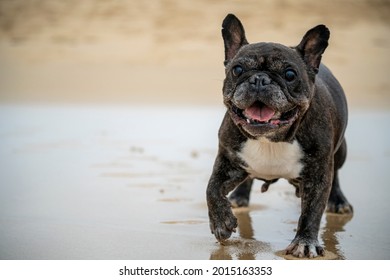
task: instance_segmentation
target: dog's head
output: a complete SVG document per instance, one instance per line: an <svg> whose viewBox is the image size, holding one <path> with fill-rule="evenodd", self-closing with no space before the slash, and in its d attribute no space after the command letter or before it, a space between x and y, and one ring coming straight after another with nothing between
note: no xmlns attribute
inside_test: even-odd
<svg viewBox="0 0 390 280"><path fill-rule="evenodd" d="M308 31L298 46L294 48L275 43L259 43L249 44L246 38L244 29L238 18L230 14L223 21L222 35L224 40L226 76L223 88L224 102L228 109L231 117L234 122L248 138L266 137L272 141L290 141L299 125L300 121L309 107L315 90L314 82L321 60L321 56L328 45L329 31L324 25L319 25Z"/></svg>

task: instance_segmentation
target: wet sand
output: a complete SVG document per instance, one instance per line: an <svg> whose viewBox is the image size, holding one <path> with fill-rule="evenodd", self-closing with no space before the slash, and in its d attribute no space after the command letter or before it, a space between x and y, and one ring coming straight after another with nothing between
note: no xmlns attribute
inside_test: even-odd
<svg viewBox="0 0 390 280"><path fill-rule="evenodd" d="M223 48L220 32L221 21L228 12L235 12L243 20L249 41L276 41L291 45L297 44L307 29L319 23L326 23L331 28L331 43L323 59L340 80L346 92L350 106L350 116L347 137L349 153L347 161L340 174L342 187L355 212L353 217L323 215L319 239L325 247L327 259L390 259L390 249L388 216L390 212L388 187L390 180L390 87L388 72L390 42L389 1L335 1L333 5L308 1L248 1L245 5L240 1L164 1L132 1L129 5L116 1L92 2L39 1L27 5L20 1L0 1L0 259L284 259L280 253L294 237L301 206L291 186L283 180L274 185L264 195L260 191L261 182L256 182L249 208L234 210L240 222L238 230L224 246L219 245L210 233L205 200L205 191L217 149L217 131L224 112L220 96L223 77Z"/></svg>
<svg viewBox="0 0 390 280"><path fill-rule="evenodd" d="M1 141L0 180L1 187L0 240L2 259L280 259L278 252L286 247L293 236L299 215L300 205L293 188L284 181L272 186L264 195L260 193L261 182L257 183L252 195L252 205L248 208L234 211L239 221L238 232L222 247L209 232L205 192L217 147L216 132L224 110L218 107L152 108L120 107L20 106L0 106ZM390 112L352 112L347 137L350 141L348 162L341 171L341 184L355 211L353 218L333 215L324 216L321 227L320 240L327 250L341 259L388 259L390 255L388 214L390 210L388 192L390 153L390 133L383 129L390 121ZM176 127L168 132L167 124ZM140 117L146 125L139 125Z"/></svg>

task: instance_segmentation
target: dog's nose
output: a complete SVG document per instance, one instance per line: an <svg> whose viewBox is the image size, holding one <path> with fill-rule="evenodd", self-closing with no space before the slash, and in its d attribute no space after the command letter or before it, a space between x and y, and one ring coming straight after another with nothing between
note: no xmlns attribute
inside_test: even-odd
<svg viewBox="0 0 390 280"><path fill-rule="evenodd" d="M261 74L259 75L253 75L249 80L249 82L254 89L258 91L263 90L270 84L271 84L271 80L267 75Z"/></svg>

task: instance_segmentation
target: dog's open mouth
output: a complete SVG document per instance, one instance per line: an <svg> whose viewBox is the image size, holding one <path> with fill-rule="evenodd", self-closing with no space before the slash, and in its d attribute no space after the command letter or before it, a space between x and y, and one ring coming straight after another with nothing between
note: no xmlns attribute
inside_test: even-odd
<svg viewBox="0 0 390 280"><path fill-rule="evenodd" d="M278 126L290 124L297 118L298 112L297 106L292 109L285 112L280 112L273 109L261 102L256 102L249 107L245 109L241 109L232 104L232 110L235 114L240 120L245 122L250 125L269 125L277 127Z"/></svg>

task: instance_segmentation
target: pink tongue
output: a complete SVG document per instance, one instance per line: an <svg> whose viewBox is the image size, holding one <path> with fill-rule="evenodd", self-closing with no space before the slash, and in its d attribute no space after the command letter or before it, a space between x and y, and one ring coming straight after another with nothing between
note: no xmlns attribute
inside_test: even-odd
<svg viewBox="0 0 390 280"><path fill-rule="evenodd" d="M250 107L244 110L244 115L248 118L261 122L267 122L274 116L275 112L273 109L264 105L260 107L258 104L255 104Z"/></svg>

